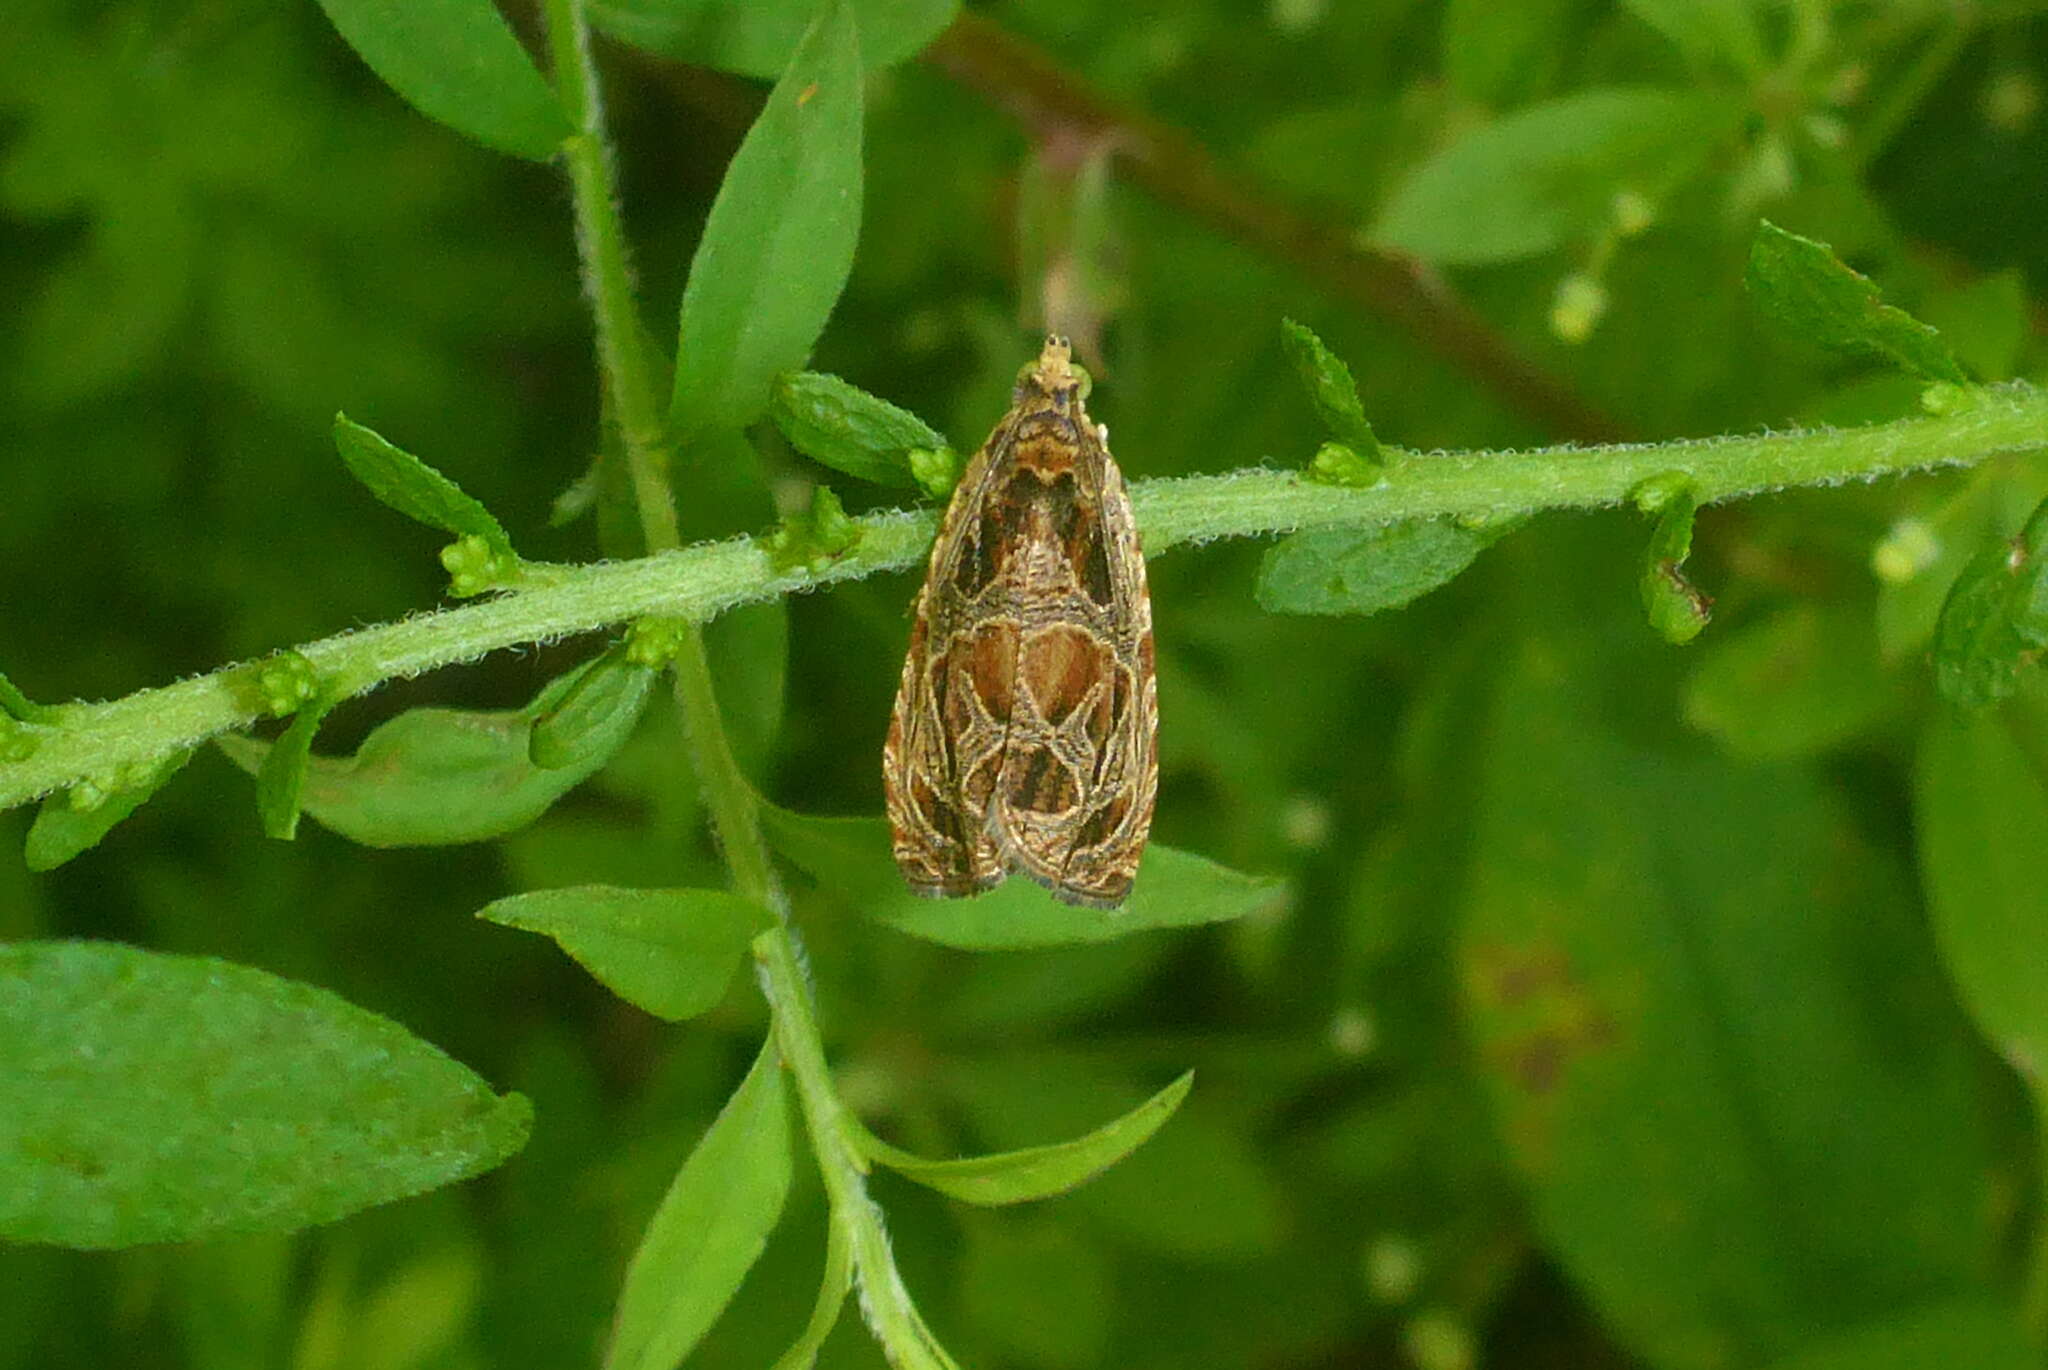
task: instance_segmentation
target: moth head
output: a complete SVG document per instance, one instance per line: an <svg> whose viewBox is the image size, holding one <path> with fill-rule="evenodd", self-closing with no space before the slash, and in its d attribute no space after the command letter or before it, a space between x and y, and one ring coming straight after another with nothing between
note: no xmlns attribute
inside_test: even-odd
<svg viewBox="0 0 2048 1370"><path fill-rule="evenodd" d="M1047 337L1038 359L1019 368L1016 385L1017 398L1021 401L1028 392L1035 391L1054 398L1066 395L1085 401L1092 388L1092 379L1086 369L1072 362L1070 341L1064 335L1052 334Z"/></svg>

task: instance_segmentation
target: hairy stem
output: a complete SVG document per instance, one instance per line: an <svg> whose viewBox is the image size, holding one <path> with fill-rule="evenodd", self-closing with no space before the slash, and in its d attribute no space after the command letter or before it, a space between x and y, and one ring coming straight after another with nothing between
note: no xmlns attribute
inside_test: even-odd
<svg viewBox="0 0 2048 1370"><path fill-rule="evenodd" d="M847 1243L864 1311L892 1363L904 1370L957 1370L923 1324L894 1266L880 1210L866 1194L863 1163L855 1151L830 1075L799 957L798 943L760 825L756 794L739 768L725 731L701 633L702 614L683 614L686 624L672 662L674 689L695 769L736 890L774 912L777 925L754 940L754 957L778 1046L797 1083L806 1125L831 1204L832 1221ZM622 431L647 550L652 554L675 553L680 541L670 481L673 451L642 335L616 205L581 0L548 0L561 90L578 132L567 145L581 251L597 323L600 357Z"/></svg>
<svg viewBox="0 0 2048 1370"><path fill-rule="evenodd" d="M834 1088L794 943L784 928L762 933L753 944L762 991L771 1004L777 1042L797 1084L798 1097L826 1189L834 1223L848 1240L864 1315L891 1362L901 1370L955 1370L954 1362L928 1330L895 1269L881 1212L865 1190L865 1162L855 1146L854 1131Z"/></svg>
<svg viewBox="0 0 2048 1370"><path fill-rule="evenodd" d="M1145 546L1153 555L1179 543L1320 527L1367 526L1437 516L1495 519L1548 510L1616 505L1646 478L1676 471L1690 479L1703 504L1795 486L1827 485L1943 466L1967 465L2048 448L2048 394L2016 384L1978 391L1964 412L1859 428L1623 446L1539 449L1510 453L1397 453L1397 470L1378 487L1349 489L1311 483L1292 471L1253 469L1225 475L1142 481L1131 487ZM879 513L858 519L859 540L846 554L815 566L779 569L760 538L740 537L630 561L545 569L539 584L478 603L334 636L298 649L342 697L508 647L662 614L700 623L733 606L918 564L928 550L937 520L930 511ZM38 745L29 758L0 766L0 808L88 778L100 779L264 717L256 664L244 664L105 703L61 706L54 724L23 727Z"/></svg>
<svg viewBox="0 0 2048 1370"><path fill-rule="evenodd" d="M966 9L927 51L925 59L1044 138L1081 136L1112 147L1124 175L1162 201L1234 239L1288 264L1326 292L1390 322L1472 377L1516 411L1556 434L1585 441L1610 440L1623 433L1565 383L1516 353L1510 343L1433 271L1411 258L1361 247L1349 226L1337 226L1292 206L1282 194L1239 169L1226 169L1188 135L1137 110L1123 107L981 12Z"/></svg>

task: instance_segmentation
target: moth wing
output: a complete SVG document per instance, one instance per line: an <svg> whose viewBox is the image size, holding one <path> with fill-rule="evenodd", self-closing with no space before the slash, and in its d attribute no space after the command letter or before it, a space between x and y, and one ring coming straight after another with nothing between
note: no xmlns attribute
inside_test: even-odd
<svg viewBox="0 0 2048 1370"><path fill-rule="evenodd" d="M1031 741L1010 740L988 822L1007 861L1065 902L1110 908L1126 897L1148 836L1156 790L1156 696L1149 600L1134 516L1120 474L1100 442L1087 443L1076 469L1093 516L1074 520L1064 551L1071 574L1065 612L1027 628L1018 649L1017 708L1031 710Z"/></svg>
<svg viewBox="0 0 2048 1370"><path fill-rule="evenodd" d="M956 660L958 623L944 588L956 582L964 559L976 556L979 547L975 516L988 478L989 446L985 446L968 465L936 538L924 586L919 595L910 642L884 748L885 808L891 825L893 858L914 892L931 897L960 896L988 888L1003 879L1004 870L993 840L980 820L980 809L963 803L962 759L975 739L960 734L974 731L968 678Z"/></svg>

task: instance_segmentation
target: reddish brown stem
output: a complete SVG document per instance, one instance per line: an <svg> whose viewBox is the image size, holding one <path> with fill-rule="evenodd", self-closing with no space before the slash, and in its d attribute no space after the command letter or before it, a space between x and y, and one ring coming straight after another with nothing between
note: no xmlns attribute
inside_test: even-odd
<svg viewBox="0 0 2048 1370"><path fill-rule="evenodd" d="M1294 207L1280 194L1238 171L1226 171L1188 135L1141 112L1122 108L1033 45L971 10L965 10L924 54L935 67L999 107L1042 140L1103 138L1113 143L1127 178L1160 199L1233 238L1289 264L1332 295L1362 307L1411 335L1496 394L1506 405L1560 436L1590 442L1615 441L1624 435L1617 424L1585 402L1571 387L1521 356L1438 276L1413 258L1361 249L1348 233Z"/></svg>

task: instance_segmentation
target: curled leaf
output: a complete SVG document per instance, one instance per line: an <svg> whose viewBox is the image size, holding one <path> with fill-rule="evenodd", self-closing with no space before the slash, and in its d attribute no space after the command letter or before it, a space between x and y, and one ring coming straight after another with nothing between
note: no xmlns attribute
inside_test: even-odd
<svg viewBox="0 0 2048 1370"><path fill-rule="evenodd" d="M1182 1104L1192 1085L1193 1073L1189 1072L1122 1116L1072 1141L944 1162L924 1159L869 1136L861 1140L871 1158L917 1182L961 1200L980 1205L1002 1205L1050 1197L1090 1180L1146 1142Z"/></svg>

